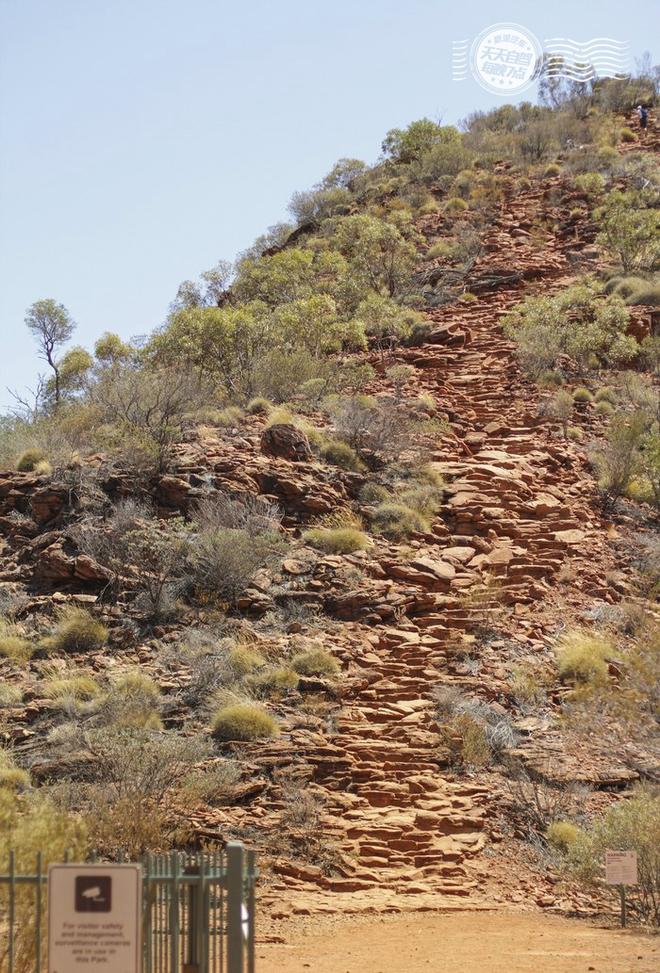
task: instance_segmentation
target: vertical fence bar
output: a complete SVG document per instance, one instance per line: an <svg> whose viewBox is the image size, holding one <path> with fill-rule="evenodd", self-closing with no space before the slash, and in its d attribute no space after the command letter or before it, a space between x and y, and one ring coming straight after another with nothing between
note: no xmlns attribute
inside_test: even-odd
<svg viewBox="0 0 660 973"><path fill-rule="evenodd" d="M227 973L244 973L244 955L242 929L242 900L244 863L243 858L243 847L241 843L229 841L226 846L228 899L227 904Z"/></svg>
<svg viewBox="0 0 660 973"><path fill-rule="evenodd" d="M179 868L178 856L173 852L170 857L172 880L169 886L171 895L170 906L170 941L171 969L172 973L179 973L179 876L178 872Z"/></svg>
<svg viewBox="0 0 660 973"><path fill-rule="evenodd" d="M36 862L36 873L37 877L35 911L35 942L36 964L36 973L41 973L41 964L42 942L41 938L42 914L42 891L43 869L43 859L42 852L38 852Z"/></svg>
<svg viewBox="0 0 660 973"><path fill-rule="evenodd" d="M144 912L143 917L144 939L144 955L145 973L152 973L152 899L155 888L153 884L152 854L147 854L143 862L144 874Z"/></svg>
<svg viewBox="0 0 660 973"><path fill-rule="evenodd" d="M9 856L9 901L8 924L9 939L8 948L8 965L9 973L13 973L14 965L14 933L15 911L15 860L14 851L10 849Z"/></svg>
<svg viewBox="0 0 660 973"><path fill-rule="evenodd" d="M248 923L247 946L247 973L255 973L255 881L256 859L254 850L247 851L247 880L248 884L247 895Z"/></svg>

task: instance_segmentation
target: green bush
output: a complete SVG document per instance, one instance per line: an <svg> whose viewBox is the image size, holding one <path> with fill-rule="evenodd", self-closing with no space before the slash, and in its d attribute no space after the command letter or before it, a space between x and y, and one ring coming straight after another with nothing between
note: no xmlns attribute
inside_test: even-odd
<svg viewBox="0 0 660 973"><path fill-rule="evenodd" d="M261 654L255 649L247 645L237 645L231 651L229 655L229 663L232 670L239 679L251 673L265 665L265 660Z"/></svg>
<svg viewBox="0 0 660 973"><path fill-rule="evenodd" d="M613 405L617 404L617 396L615 390L608 386L603 386L597 390L594 397L596 403L603 401L607 402Z"/></svg>
<svg viewBox="0 0 660 973"><path fill-rule="evenodd" d="M567 438L572 441L576 442L580 442L584 440L584 435L583 431L580 427L574 426L567 426Z"/></svg>
<svg viewBox="0 0 660 973"><path fill-rule="evenodd" d="M266 696L288 692L298 689L299 677L296 672L284 667L268 668L248 677L246 681L250 690L257 695Z"/></svg>
<svg viewBox="0 0 660 973"><path fill-rule="evenodd" d="M240 423L242 416L242 411L237 407L233 406L229 406L216 412L213 420L216 425L229 428L236 426Z"/></svg>
<svg viewBox="0 0 660 973"><path fill-rule="evenodd" d="M65 652L90 652L100 649L108 639L108 628L84 609L74 607L64 608L60 614L58 622L52 634L42 641L41 645L49 650Z"/></svg>
<svg viewBox="0 0 660 973"><path fill-rule="evenodd" d="M605 187L605 181L603 177L600 173L592 172L588 172L577 175L574 179L574 186L580 191L589 196L594 196L603 192ZM582 215L581 211L578 211L577 215Z"/></svg>
<svg viewBox="0 0 660 973"><path fill-rule="evenodd" d="M347 444L338 440L330 440L323 445L320 451L321 457L331 464L343 469L355 472L360 472L366 468L359 458L355 450Z"/></svg>
<svg viewBox="0 0 660 973"><path fill-rule="evenodd" d="M350 553L367 548L370 543L369 539L363 531L353 527L318 527L309 529L303 533L303 540L308 544L327 553Z"/></svg>
<svg viewBox="0 0 660 973"><path fill-rule="evenodd" d="M319 649L312 649L298 653L292 658L291 665L292 669L299 674L305 676L335 676L339 669L338 663L330 653L320 647Z"/></svg>
<svg viewBox="0 0 660 973"><path fill-rule="evenodd" d="M593 396L589 389L585 387L581 386L576 388L573 393L573 400L576 402L587 403L593 401Z"/></svg>
<svg viewBox="0 0 660 973"><path fill-rule="evenodd" d="M449 215L454 215L454 216L463 214L468 208L468 204L462 197L451 197L445 202L444 211Z"/></svg>
<svg viewBox="0 0 660 973"><path fill-rule="evenodd" d="M441 753L450 765L459 768L470 768L479 769L487 766L492 762L493 756L487 737L485 728L467 713L462 712L454 715L440 728L439 745Z"/></svg>
<svg viewBox="0 0 660 973"><path fill-rule="evenodd" d="M549 178L557 176L561 173L561 168L557 163L551 163L547 165L543 173L544 178Z"/></svg>
<svg viewBox="0 0 660 973"><path fill-rule="evenodd" d="M422 514L404 504L391 501L386 501L378 506L372 515L371 526L375 533L384 535L389 538L396 539L417 532L426 532L429 528L429 524Z"/></svg>
<svg viewBox="0 0 660 973"><path fill-rule="evenodd" d="M588 886L601 885L606 850L614 849L624 851L629 850L637 852L638 876L638 885L628 887L626 891L627 899L640 917L656 925L660 924L660 843L657 838L660 833L660 797L651 790L640 790L631 797L625 797L609 808L601 819L595 822L590 831L582 831L568 849L568 864L575 877Z"/></svg>
<svg viewBox="0 0 660 973"><path fill-rule="evenodd" d="M390 499L390 493L385 487L380 484L372 482L367 482L362 488L360 492L360 500L367 504L380 503Z"/></svg>
<svg viewBox="0 0 660 973"><path fill-rule="evenodd" d="M26 450L22 453L17 462L17 470L21 472L30 472L34 471L36 466L41 463L47 461L47 456L43 450L35 447Z"/></svg>
<svg viewBox="0 0 660 973"><path fill-rule="evenodd" d="M215 738L221 741L240 741L247 742L275 738L279 733L279 728L277 722L272 716L259 706L247 703L237 703L221 707L214 717L212 725L212 733Z"/></svg>
<svg viewBox="0 0 660 973"><path fill-rule="evenodd" d="M131 669L120 674L115 680L110 690L99 706L103 716L105 724L128 730L158 730L162 728L159 712L161 699L159 687L149 675L137 669Z"/></svg>
<svg viewBox="0 0 660 973"><path fill-rule="evenodd" d="M23 637L15 626L0 619L0 657L8 658L16 662L25 662L30 658L34 651L34 647L31 642Z"/></svg>
<svg viewBox="0 0 660 973"><path fill-rule="evenodd" d="M250 415L265 415L269 414L273 407L269 400L263 397L255 397L249 401L246 410Z"/></svg>
<svg viewBox="0 0 660 973"><path fill-rule="evenodd" d="M602 416L611 416L615 410L613 405L608 401L602 400L597 402L595 408L596 413Z"/></svg>
<svg viewBox="0 0 660 973"><path fill-rule="evenodd" d="M636 136L633 130L628 127L623 127L620 131L620 138L621 142L626 143L631 143L636 141Z"/></svg>
<svg viewBox="0 0 660 973"><path fill-rule="evenodd" d="M89 701L98 697L101 691L97 682L92 677L81 675L70 675L72 676L54 677L45 682L42 688L42 692L45 697L56 700L62 700L71 699L75 701Z"/></svg>
<svg viewBox="0 0 660 973"><path fill-rule="evenodd" d="M604 636L574 629L564 634L559 641L556 650L558 670L562 680L584 684L597 684L605 681L608 673L607 656L614 654L614 648L609 639Z"/></svg>
<svg viewBox="0 0 660 973"><path fill-rule="evenodd" d="M563 820L558 820L550 823L546 831L546 839L550 845L558 851L565 854L577 840L580 833L579 827L571 822Z"/></svg>

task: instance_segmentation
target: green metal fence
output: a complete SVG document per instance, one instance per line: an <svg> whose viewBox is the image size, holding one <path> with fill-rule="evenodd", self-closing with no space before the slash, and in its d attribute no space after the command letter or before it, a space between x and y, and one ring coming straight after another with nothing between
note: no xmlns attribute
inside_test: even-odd
<svg viewBox="0 0 660 973"><path fill-rule="evenodd" d="M143 878L143 973L255 973L255 883L257 875L254 853L245 851L241 842L229 842L224 852L191 854L146 855L142 860ZM5 874L0 874L0 973L44 973L47 969L47 871L41 853L37 854L33 873L24 873L17 868L14 853L10 852Z"/></svg>

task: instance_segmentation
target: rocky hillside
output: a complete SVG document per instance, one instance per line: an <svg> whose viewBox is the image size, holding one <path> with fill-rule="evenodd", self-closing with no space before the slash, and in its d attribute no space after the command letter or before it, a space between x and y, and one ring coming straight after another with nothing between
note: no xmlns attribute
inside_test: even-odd
<svg viewBox="0 0 660 973"><path fill-rule="evenodd" d="M658 525L650 503L625 497L607 505L594 472L593 448L606 441L615 410L598 409L592 393L621 384L620 371L582 373L566 365L563 390L589 389L571 405L571 437L548 404L557 391L522 370L515 340L502 329L503 318L526 298L559 295L588 275L603 276L610 265L589 195L566 172L560 161L554 169L525 178L509 160L492 167L499 197L456 297L442 304L429 299L418 311L427 325L422 342L353 352L349 359L373 367L361 395L396 400L421 420L418 444L405 444L394 466L421 463L442 497L426 521L398 536L375 530L352 550L323 551L312 532L373 524L382 495L364 489L375 480L364 461L348 469L321 460L309 428L328 432L334 420L316 403L304 409L304 423L265 410L186 421L167 468L145 486L126 465L108 465L106 451L88 455L77 465L53 473L0 471L0 589L9 637L33 644L23 660L7 649L0 663L4 693L1 726L14 766L30 774L31 786L78 812L86 805L80 789L98 782L94 767L108 756L94 734L111 722L118 676L147 676L155 722L137 724L157 738L214 739L211 750L190 757L196 776L223 773L223 783L193 799L178 790L160 810L178 825L174 844L211 844L238 836L259 849L263 868L262 911L270 915L484 906L498 901L581 913L593 907L589 897L562 873L559 853L545 842L544 829L557 820L589 821L654 773L653 740L646 732L630 735L622 717L599 733L579 719L575 687L557 667L557 646L567 632L599 629L618 645L606 654L607 691L625 684L626 657L637 631L619 619L654 613L652 596L640 587L640 563ZM136 594L141 573L158 574L151 562L133 563L119 575L98 544L84 544L85 533L108 534L112 508L132 497L151 499L163 525L186 525L201 500L249 495L278 508L285 547L256 572L235 599L185 600L177 615L142 624ZM431 255L448 233L447 189L431 186L435 207L416 215L419 280L434 286L447 272L447 260ZM209 734L213 706L246 702L262 707L277 720L278 733L253 741ZM108 633L91 646L47 644L61 633L61 608L90 611ZM632 304L627 332L639 342L655 333L657 310ZM636 136L616 149L620 155L656 156L660 142L653 129L641 146ZM239 648L243 652L242 677L228 684L215 671ZM116 824L111 837L94 836L108 854L126 837ZM313 652L326 653L322 667L299 659ZM87 693L70 680L87 678Z"/></svg>

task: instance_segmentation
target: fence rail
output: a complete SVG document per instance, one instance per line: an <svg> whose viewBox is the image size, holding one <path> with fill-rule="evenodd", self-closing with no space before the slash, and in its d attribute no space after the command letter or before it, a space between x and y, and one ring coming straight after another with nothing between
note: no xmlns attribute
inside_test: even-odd
<svg viewBox="0 0 660 973"><path fill-rule="evenodd" d="M254 852L245 850L240 842L229 842L223 852L188 854L146 855L141 861L143 876L142 928L143 932L143 973L255 973L255 883L257 875ZM0 973L43 973L48 969L47 946L47 892L48 874L41 852L36 855L32 873L10 851L4 874L0 874Z"/></svg>

